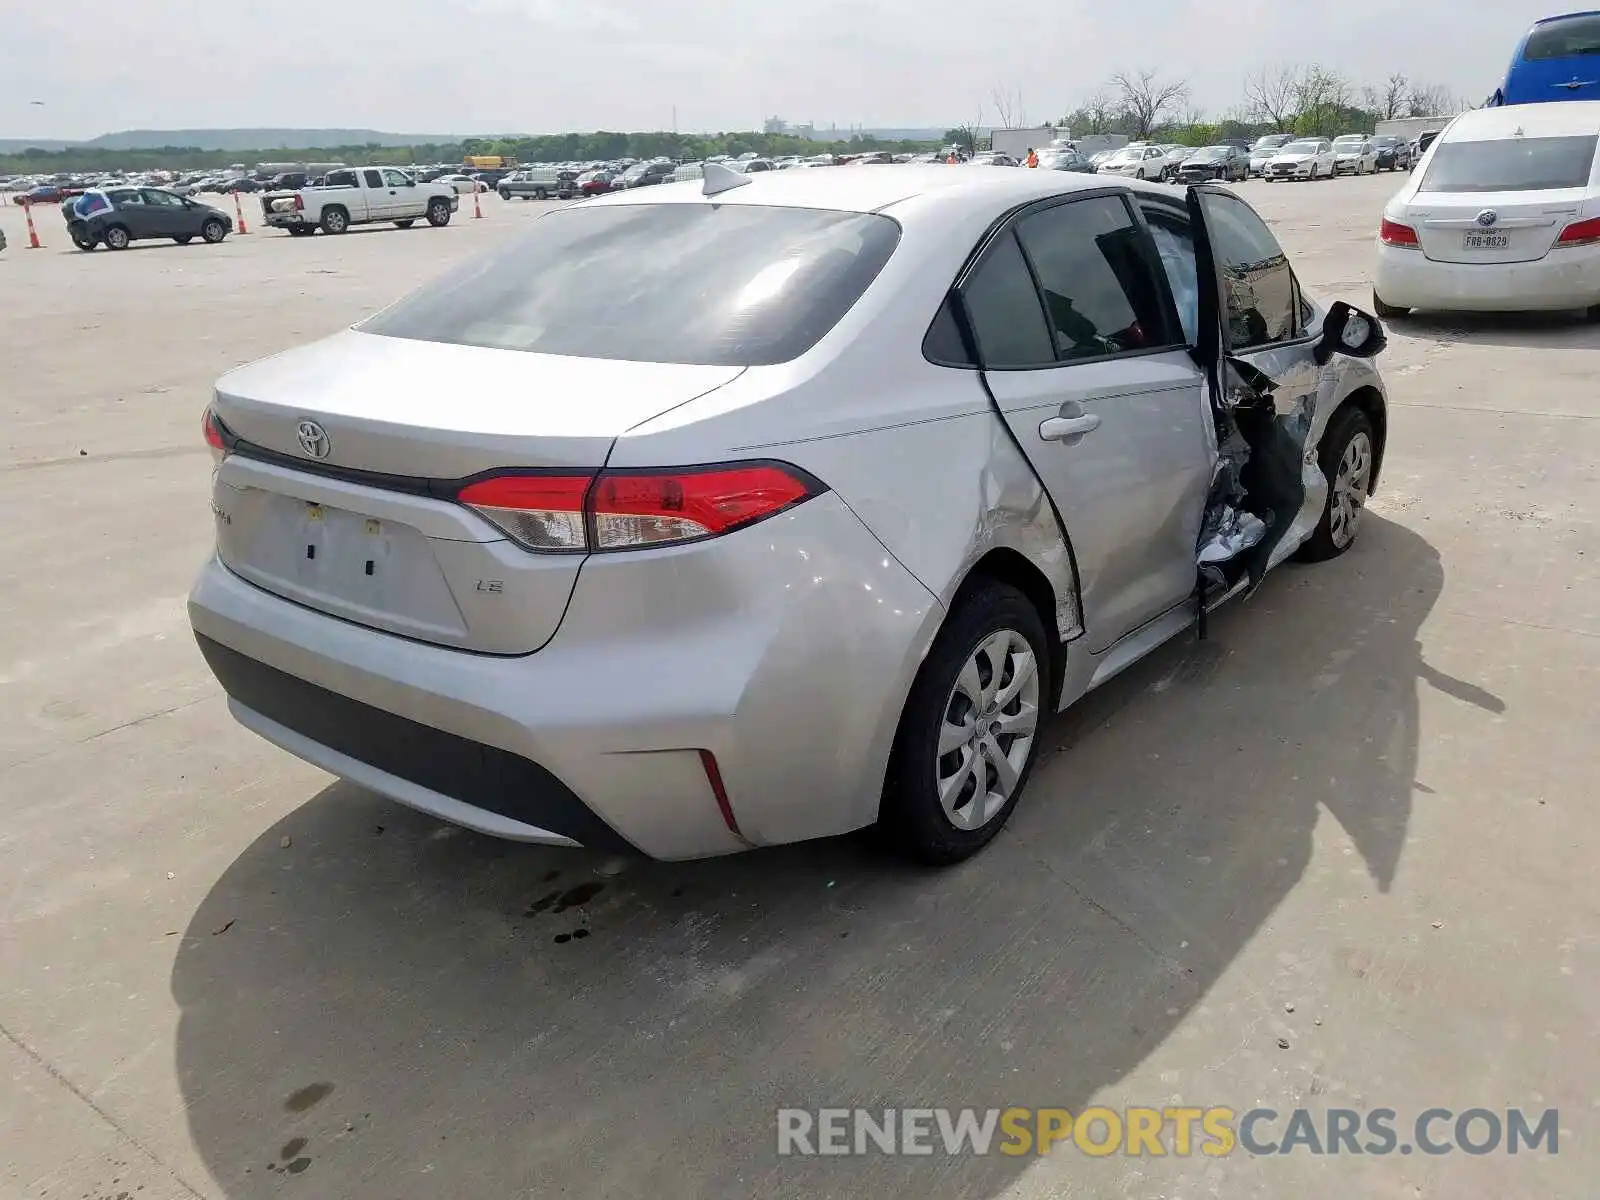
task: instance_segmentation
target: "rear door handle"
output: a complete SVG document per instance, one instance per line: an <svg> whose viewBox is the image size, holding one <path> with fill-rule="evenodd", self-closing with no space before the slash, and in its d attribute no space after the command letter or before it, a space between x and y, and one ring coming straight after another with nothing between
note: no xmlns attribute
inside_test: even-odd
<svg viewBox="0 0 1600 1200"><path fill-rule="evenodd" d="M1100 415L1092 413L1083 413L1078 415L1053 417L1043 421L1039 427L1039 436L1043 441L1060 441L1070 444L1098 428L1101 423Z"/></svg>

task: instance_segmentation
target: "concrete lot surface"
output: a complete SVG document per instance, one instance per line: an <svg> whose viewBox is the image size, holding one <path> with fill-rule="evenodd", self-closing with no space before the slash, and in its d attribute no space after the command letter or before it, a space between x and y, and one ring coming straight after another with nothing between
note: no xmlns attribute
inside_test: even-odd
<svg viewBox="0 0 1600 1200"><path fill-rule="evenodd" d="M220 371L344 326L444 268L523 230L537 208L492 197L448 226L299 240L255 231L222 244L76 253L52 208L36 213L46 249L26 250L20 210L2 212L0 573L0 1196L156 1200L184 1197L1201 1197L1589 1197L1600 1162L1600 819L1595 814L1600 330L1571 319L1418 318L1395 327L1383 365L1392 399L1389 460L1357 548L1337 563L1279 571L1250 603L1220 613L1206 643L1183 638L1049 726L1049 752L1011 825L984 855L945 873L907 870L851 838L699 864L649 866L504 844L455 830L334 781L236 728L187 631L182 599L212 536L200 411ZM1082 1105L1396 1109L1401 1127L1425 1108L1559 1109L1559 1154L1092 1158L1068 1146L1048 1156L778 1158L776 1107ZM1302 185L1245 184L1315 291L1365 304L1377 215L1398 176Z"/></svg>

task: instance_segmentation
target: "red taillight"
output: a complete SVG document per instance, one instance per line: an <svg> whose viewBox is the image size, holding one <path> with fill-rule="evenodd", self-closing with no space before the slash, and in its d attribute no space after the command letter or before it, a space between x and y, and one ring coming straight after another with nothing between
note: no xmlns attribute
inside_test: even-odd
<svg viewBox="0 0 1600 1200"><path fill-rule="evenodd" d="M298 212L304 210L304 198L297 193L294 197L294 209Z"/></svg>
<svg viewBox="0 0 1600 1200"><path fill-rule="evenodd" d="M1568 247L1588 245L1600 243L1600 218L1592 218L1568 225L1562 232L1556 245Z"/></svg>
<svg viewBox="0 0 1600 1200"><path fill-rule="evenodd" d="M457 494L458 501L474 509L524 547L544 551L582 551L586 549L584 501L593 479L591 475L543 474L507 474L487 478L466 486Z"/></svg>
<svg viewBox="0 0 1600 1200"><path fill-rule="evenodd" d="M468 484L456 498L474 509L524 547L544 551L616 550L678 543L721 535L774 515L819 493L820 486L794 469L776 463L660 471L605 471L598 476L562 474L503 474Z"/></svg>
<svg viewBox="0 0 1600 1200"><path fill-rule="evenodd" d="M1406 247L1420 247L1419 239L1415 229L1410 226L1392 221L1385 217L1381 222L1379 240L1388 245Z"/></svg>
<svg viewBox="0 0 1600 1200"><path fill-rule="evenodd" d="M215 461L220 462L227 452L226 442L219 422L212 408L208 406L204 412L202 420L203 437L211 451Z"/></svg>
<svg viewBox="0 0 1600 1200"><path fill-rule="evenodd" d="M609 472L601 474L590 503L595 532L595 548L600 550L675 542L725 533L774 514L813 495L811 484L775 464L682 472Z"/></svg>

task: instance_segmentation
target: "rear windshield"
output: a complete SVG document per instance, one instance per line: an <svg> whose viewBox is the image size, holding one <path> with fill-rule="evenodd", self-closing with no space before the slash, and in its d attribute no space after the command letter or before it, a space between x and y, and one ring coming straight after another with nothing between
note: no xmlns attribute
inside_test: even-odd
<svg viewBox="0 0 1600 1200"><path fill-rule="evenodd" d="M1538 26L1530 32L1523 54L1524 61L1537 61L1585 55L1600 55L1600 15L1586 14L1549 21Z"/></svg>
<svg viewBox="0 0 1600 1200"><path fill-rule="evenodd" d="M1489 141L1441 142L1433 148L1433 159L1419 191L1449 193L1547 190L1584 187L1588 184L1597 147L1597 138L1592 135L1536 138L1523 137Z"/></svg>
<svg viewBox="0 0 1600 1200"><path fill-rule="evenodd" d="M528 233L491 257L466 264L357 327L368 333L423 341L603 359L713 365L767 365L789 361L811 348L850 309L882 269L899 241L899 224L881 215L749 205L687 203L572 207L539 218Z"/></svg>

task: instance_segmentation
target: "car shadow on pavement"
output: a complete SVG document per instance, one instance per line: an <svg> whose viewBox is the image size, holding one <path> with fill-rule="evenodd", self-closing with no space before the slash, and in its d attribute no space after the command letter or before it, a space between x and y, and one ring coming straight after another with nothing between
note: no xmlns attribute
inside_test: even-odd
<svg viewBox="0 0 1600 1200"><path fill-rule="evenodd" d="M778 1158L777 1107L1081 1105L1161 1047L1300 880L1325 808L1380 891L1391 887L1406 835L1417 752L1419 686L1441 686L1478 704L1498 700L1423 664L1417 634L1443 587L1438 553L1412 530L1370 515L1357 548L1335 564L1276 572L1250 602L1214 615L1207 641L1182 638L1046 726L1049 751L1011 825L982 856L946 872L910 869L851 837L690 864L627 863L494 841L442 825L341 783L327 787L252 844L217 881L190 922L174 967L178 1071L196 1147L226 1196L276 1196L296 1173L305 1195L352 1197L655 1196L995 1196L1027 1168L1028 1158ZM1168 1090L1198 1101L1206 1081L1187 1077Z"/></svg>
<svg viewBox="0 0 1600 1200"><path fill-rule="evenodd" d="M1446 313L1420 312L1387 322L1391 331L1445 343L1543 349L1588 349L1600 344L1600 325L1586 318L1582 312L1528 313Z"/></svg>

